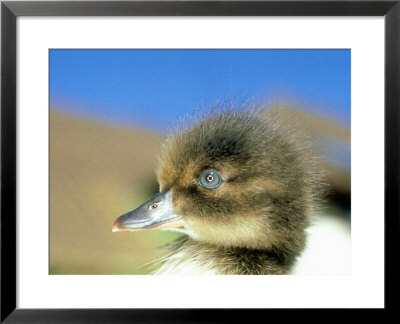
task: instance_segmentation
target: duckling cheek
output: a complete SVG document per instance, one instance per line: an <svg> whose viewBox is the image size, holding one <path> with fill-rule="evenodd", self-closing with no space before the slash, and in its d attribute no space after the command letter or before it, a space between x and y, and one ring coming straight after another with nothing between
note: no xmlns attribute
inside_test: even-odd
<svg viewBox="0 0 400 324"><path fill-rule="evenodd" d="M185 217L190 216L194 209L193 203L191 199L187 197L185 193L180 190L177 190L173 188L169 191L171 191L171 195L172 205L175 212L183 217Z"/></svg>
<svg viewBox="0 0 400 324"><path fill-rule="evenodd" d="M236 247L257 248L261 248L269 245L268 235L266 235L267 231L261 219L256 217L250 219L241 217L238 215L232 215L231 219L227 220L212 218L205 219L203 218L188 218L186 221L187 234L198 241L223 247Z"/></svg>

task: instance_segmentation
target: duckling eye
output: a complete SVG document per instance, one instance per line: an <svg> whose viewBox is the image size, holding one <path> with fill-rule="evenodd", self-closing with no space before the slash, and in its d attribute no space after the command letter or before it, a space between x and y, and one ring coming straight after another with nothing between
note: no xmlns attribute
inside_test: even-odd
<svg viewBox="0 0 400 324"><path fill-rule="evenodd" d="M218 171L210 169L207 169L202 172L199 177L199 185L200 185L208 189L214 189L218 187L221 183L222 179L221 180L221 176Z"/></svg>

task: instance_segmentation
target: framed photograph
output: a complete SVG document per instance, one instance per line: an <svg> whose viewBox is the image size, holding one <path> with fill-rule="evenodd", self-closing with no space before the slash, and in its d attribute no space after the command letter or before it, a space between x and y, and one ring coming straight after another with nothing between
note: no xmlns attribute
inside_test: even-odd
<svg viewBox="0 0 400 324"><path fill-rule="evenodd" d="M2 139L1 258L1 322L234 322L238 315L261 316L272 314L270 309L370 309L393 310L398 279L392 259L399 242L398 168L399 158L399 1L143 1L105 2L55 1L39 2L3 1L1 6L2 50L1 134Z"/></svg>

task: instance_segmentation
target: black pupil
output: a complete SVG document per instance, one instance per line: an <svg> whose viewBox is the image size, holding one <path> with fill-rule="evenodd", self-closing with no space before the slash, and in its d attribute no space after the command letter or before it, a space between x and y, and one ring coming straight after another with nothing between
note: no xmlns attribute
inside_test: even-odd
<svg viewBox="0 0 400 324"><path fill-rule="evenodd" d="M214 179L213 175L209 174L206 179L207 179L208 182L212 182Z"/></svg>

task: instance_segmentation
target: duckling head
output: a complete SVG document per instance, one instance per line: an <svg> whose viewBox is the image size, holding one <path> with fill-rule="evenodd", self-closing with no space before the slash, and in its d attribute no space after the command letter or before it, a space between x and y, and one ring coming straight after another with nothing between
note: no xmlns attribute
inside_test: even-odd
<svg viewBox="0 0 400 324"><path fill-rule="evenodd" d="M317 204L319 193L319 172L313 159L302 139L282 123L273 112L266 113L242 111L226 111L212 114L202 120L193 127L181 130L165 140L160 154L157 176L160 187L160 192L136 209L120 217L115 221L113 230L170 229L183 232L196 241L217 246L268 250L286 254L296 253L303 249L305 240L305 230L309 225L309 216Z"/></svg>

